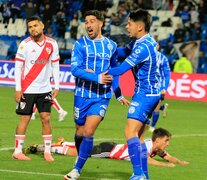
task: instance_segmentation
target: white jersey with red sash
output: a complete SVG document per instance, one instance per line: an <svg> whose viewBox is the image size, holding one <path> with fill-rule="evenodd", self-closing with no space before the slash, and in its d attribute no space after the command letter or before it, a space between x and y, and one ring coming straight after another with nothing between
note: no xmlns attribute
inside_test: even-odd
<svg viewBox="0 0 207 180"><path fill-rule="evenodd" d="M115 146L110 153L109 158L121 160L130 160L128 152L128 145L126 144L119 144L115 145ZM152 141L151 139L147 139L146 138L145 143L147 147L148 155L150 156L152 152Z"/></svg>
<svg viewBox="0 0 207 180"><path fill-rule="evenodd" d="M52 63L59 61L60 57L59 56L59 52L57 43L54 39L44 36L44 40L42 43L38 43L34 41L31 37L29 37L20 43L15 59L16 63L20 63L19 62L23 63L23 68L21 77L21 81L16 81L16 90L20 90L17 87L21 87L21 91L25 93L30 94L44 93L52 91L51 85L50 83L50 79L52 67ZM17 76L19 75L14 75Z"/></svg>

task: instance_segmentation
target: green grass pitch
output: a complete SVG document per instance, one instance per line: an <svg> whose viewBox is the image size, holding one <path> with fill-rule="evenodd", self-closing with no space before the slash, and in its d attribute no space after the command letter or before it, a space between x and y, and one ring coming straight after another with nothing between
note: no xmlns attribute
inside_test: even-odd
<svg viewBox="0 0 207 180"><path fill-rule="evenodd" d="M149 166L150 180L192 180L196 179L203 180L207 180L207 160L206 156L207 148L207 103L184 101L165 100L169 105L168 117L163 120L162 115L156 127L163 127L169 130L173 135L167 150L171 155L183 160L189 161L190 165L184 166L178 165L173 168L167 167ZM56 180L63 179L63 177L73 166L75 158L58 155L54 155L55 162L51 163L44 161L42 154L29 154L31 161L18 161L11 158L13 150L8 148L14 147L14 141L15 129L18 122L19 118L15 113L16 104L14 100L14 88L6 87L0 87L0 173L0 180L7 180L13 179L24 180L34 180L38 179L43 180ZM122 161L107 159L90 158L86 163L82 172L80 179L87 180L127 180L131 175L131 164L126 161ZM125 143L124 134L124 129L126 118L127 108L121 105L113 98L110 103L106 116L104 120L99 127L95 135L95 143L106 141L113 141L119 143ZM73 141L74 128L73 115L73 92L60 91L58 99L63 108L68 111L67 119L63 122L57 122L58 114L53 108L52 111L51 120L53 128L53 141L62 136L69 141ZM42 143L41 134L41 123L38 114L36 120L30 122L26 135L25 145L29 145L33 143ZM150 133L146 132L146 137L150 137ZM7 148L10 150L2 150Z"/></svg>

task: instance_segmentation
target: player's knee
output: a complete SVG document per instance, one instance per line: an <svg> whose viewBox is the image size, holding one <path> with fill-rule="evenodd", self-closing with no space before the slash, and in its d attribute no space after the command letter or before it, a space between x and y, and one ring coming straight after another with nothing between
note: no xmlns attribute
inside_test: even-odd
<svg viewBox="0 0 207 180"><path fill-rule="evenodd" d="M45 124L46 124L50 123L50 115L44 115L46 116L41 116L42 123Z"/></svg>
<svg viewBox="0 0 207 180"><path fill-rule="evenodd" d="M94 130L91 128L86 128L88 129L84 129L83 134L85 136L93 136L94 134Z"/></svg>

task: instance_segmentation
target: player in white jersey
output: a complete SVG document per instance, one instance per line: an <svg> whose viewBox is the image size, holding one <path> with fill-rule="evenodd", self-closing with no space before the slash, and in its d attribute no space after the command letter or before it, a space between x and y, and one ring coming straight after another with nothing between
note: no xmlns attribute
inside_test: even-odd
<svg viewBox="0 0 207 180"><path fill-rule="evenodd" d="M37 108L40 113L40 117L42 122L42 135L45 147L44 156L45 161L54 161L54 160L50 153L52 137L52 130L50 122L51 103L53 98L57 97L59 90L59 52L57 43L55 40L45 36L43 33L44 25L38 16L34 16L27 19L27 23L28 29L30 36L21 42L18 49L15 60L15 72L16 92L15 99L17 103L16 112L20 116L20 120L17 126L16 131L15 139L16 141L15 146L15 150L12 157L19 160L30 160L30 158L26 156L22 153L26 130L31 118L32 113L34 104L36 104ZM55 87L53 91L52 90L50 82L51 70L54 80Z"/></svg>
<svg viewBox="0 0 207 180"><path fill-rule="evenodd" d="M183 161L175 157L170 155L166 150L166 149L169 145L169 143L171 136L170 132L165 129L161 128L158 128L154 130L154 131L151 139L145 139L145 143L147 147L148 155L148 164L159 166L161 166L174 167L176 164L185 165L189 164L189 162ZM120 160L130 160L128 152L128 148L127 144L119 144L112 142L103 142L99 144L94 146L92 151L91 153L91 157L104 158L108 158ZM51 151L51 152L63 155L72 156L77 156L77 151L74 142L68 142L63 139L65 138L59 137L56 143L52 144ZM33 153L40 152L44 151L44 145L40 145L34 144L29 147L25 149L25 151ZM168 162L159 161L152 158L156 156L156 155L160 156L162 158Z"/></svg>
<svg viewBox="0 0 207 180"><path fill-rule="evenodd" d="M149 164L160 166L164 166L173 167L176 165L174 164L186 165L190 163L185 161L180 160L175 157L170 155L165 149L169 146L169 142L171 137L171 133L165 129L163 128L157 128L153 131L152 138L150 139L145 139L145 141L144 141L146 145L148 154L148 164ZM118 144L110 151L109 158L121 160L123 159L126 160L130 160L128 152L128 148L127 144ZM153 159L154 155L155 156L157 155L169 162L164 162Z"/></svg>

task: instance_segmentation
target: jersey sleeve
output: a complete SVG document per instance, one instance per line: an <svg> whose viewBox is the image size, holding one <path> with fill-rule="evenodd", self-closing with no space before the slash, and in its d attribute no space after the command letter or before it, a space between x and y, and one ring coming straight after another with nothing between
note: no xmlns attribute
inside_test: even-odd
<svg viewBox="0 0 207 180"><path fill-rule="evenodd" d="M123 98L121 91L119 80L119 76L115 76L112 82L112 85L113 91L117 100L119 100ZM117 48L112 56L111 61L111 65L112 69L113 67L117 67L117 59L118 61L117 56L118 53Z"/></svg>
<svg viewBox="0 0 207 180"><path fill-rule="evenodd" d="M127 62L133 67L138 64L144 62L149 57L149 53L145 45L137 44L139 45L137 45L132 49L131 54L124 60Z"/></svg>
<svg viewBox="0 0 207 180"><path fill-rule="evenodd" d="M26 45L24 41L22 41L19 46L15 57L15 61L18 61L25 62L25 58L26 52L25 54L26 50Z"/></svg>
<svg viewBox="0 0 207 180"><path fill-rule="evenodd" d="M119 67L113 68L108 71L108 75L109 74L114 76L121 75L133 67L140 63L146 61L149 55L149 54L145 46L141 45L139 45L135 47L130 54Z"/></svg>
<svg viewBox="0 0 207 180"><path fill-rule="evenodd" d="M71 71L73 75L73 76L86 80L90 81L99 82L99 78L100 79L96 74L92 72L88 72L84 69L82 67L83 59L84 59L83 55L83 51L81 45L77 40L75 44L74 43L73 53L72 51L71 66Z"/></svg>
<svg viewBox="0 0 207 180"><path fill-rule="evenodd" d="M55 87L55 89L59 89L59 61L55 61L57 62L53 62L52 65L52 71Z"/></svg>
<svg viewBox="0 0 207 180"><path fill-rule="evenodd" d="M56 41L55 41L53 45L53 49L54 47L53 52L51 55L51 61L54 62L55 62L60 60L59 51L58 45Z"/></svg>
<svg viewBox="0 0 207 180"><path fill-rule="evenodd" d="M129 56L133 48L135 41L136 40L132 40L129 44L124 47L121 47L117 48L117 50L118 58L119 62L123 62L124 59L128 56Z"/></svg>
<svg viewBox="0 0 207 180"><path fill-rule="evenodd" d="M157 151L157 155L161 157L162 158L164 158L167 154L167 152L162 150L158 150L160 151Z"/></svg>
<svg viewBox="0 0 207 180"><path fill-rule="evenodd" d="M162 79L164 82L164 89L167 90L169 84L170 78L170 69L169 62L166 56L163 55L163 60L161 69L163 72L164 73L160 73L164 75L164 77L162 77Z"/></svg>

